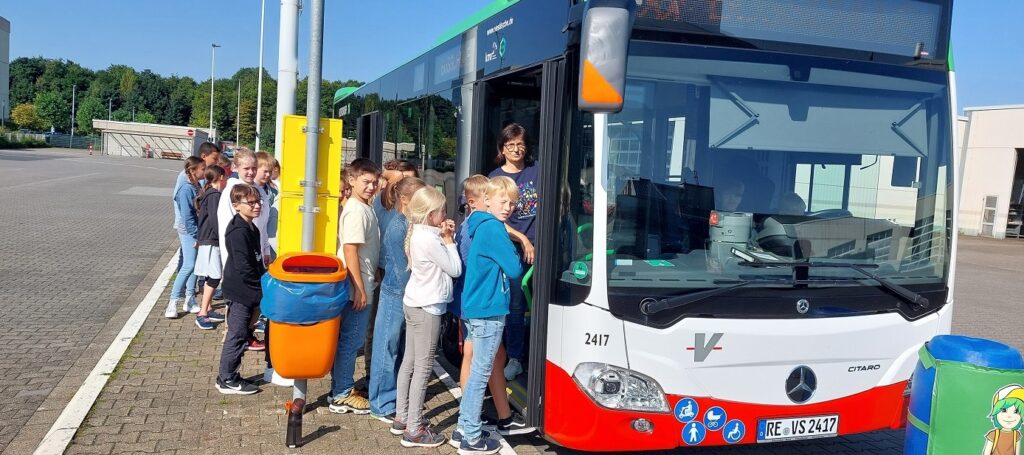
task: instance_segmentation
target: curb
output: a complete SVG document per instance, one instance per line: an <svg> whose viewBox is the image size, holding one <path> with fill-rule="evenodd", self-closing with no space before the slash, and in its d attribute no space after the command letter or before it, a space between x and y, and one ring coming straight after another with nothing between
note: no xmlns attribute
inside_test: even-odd
<svg viewBox="0 0 1024 455"><path fill-rule="evenodd" d="M166 287L177 266L177 252L175 252L146 295L138 305L118 334L46 434L34 453L43 455L61 453L65 451L101 392L132 341L136 336Z"/></svg>

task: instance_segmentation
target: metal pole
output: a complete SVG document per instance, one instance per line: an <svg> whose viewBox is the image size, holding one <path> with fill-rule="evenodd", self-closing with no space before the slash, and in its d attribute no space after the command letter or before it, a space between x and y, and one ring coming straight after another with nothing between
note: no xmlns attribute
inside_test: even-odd
<svg viewBox="0 0 1024 455"><path fill-rule="evenodd" d="M111 119L112 109L112 97L108 97L108 121L112 120Z"/></svg>
<svg viewBox="0 0 1024 455"><path fill-rule="evenodd" d="M213 119L214 97L214 82L215 48L222 47L215 43L211 43L211 73L210 96L209 128L210 129L209 133L211 136L211 140L216 138L212 137L213 133Z"/></svg>
<svg viewBox="0 0 1024 455"><path fill-rule="evenodd" d="M255 151L259 153L260 149L261 118L262 106L262 91L263 69L264 45L264 29L265 7L266 0L261 0L260 30L259 49L258 85L257 92L257 101L255 127L256 136L255 141Z"/></svg>
<svg viewBox="0 0 1024 455"><path fill-rule="evenodd" d="M323 36L323 14L324 0L312 0L310 23L310 37L308 77L307 104L305 177L306 183L304 187L304 205L301 246L303 251L313 251L314 247L315 224L316 216L314 209L316 207L318 143L319 137L320 106Z"/></svg>
<svg viewBox="0 0 1024 455"><path fill-rule="evenodd" d="M241 82L239 78L238 85L236 111L236 132L235 141L236 147L239 143L239 139L240 119L241 121L240 114L240 86Z"/></svg>
<svg viewBox="0 0 1024 455"><path fill-rule="evenodd" d="M75 115L75 97L77 85L73 85L73 96L71 110L71 135L69 144L69 148L73 148L74 131Z"/></svg>
<svg viewBox="0 0 1024 455"><path fill-rule="evenodd" d="M314 243L316 212L317 172L319 129L320 93L322 62L323 32L324 18L323 14L324 0L312 0L310 35L307 105L305 175L303 190L303 212L301 246L302 251L314 251ZM292 414L290 409L286 439L286 443L290 448L301 445L302 432L301 427L302 413ZM307 390L307 380L294 380L292 410L295 403L305 404ZM277 140L281 140L279 127ZM279 111L278 120L282 117Z"/></svg>
<svg viewBox="0 0 1024 455"><path fill-rule="evenodd" d="M300 0L281 0L279 38L277 92L275 122L275 150L282 150L283 130L283 116L295 114L296 96L296 88L298 69L298 24L300 8Z"/></svg>

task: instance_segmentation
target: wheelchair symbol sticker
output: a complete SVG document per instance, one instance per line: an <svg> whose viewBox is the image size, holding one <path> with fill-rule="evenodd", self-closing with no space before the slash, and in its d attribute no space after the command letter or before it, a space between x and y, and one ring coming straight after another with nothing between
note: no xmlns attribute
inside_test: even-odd
<svg viewBox="0 0 1024 455"><path fill-rule="evenodd" d="M739 420L731 420L724 425L723 438L727 443L732 444L740 442L745 435L745 425Z"/></svg>
<svg viewBox="0 0 1024 455"><path fill-rule="evenodd" d="M699 406L693 398L684 397L677 402L674 409L674 414L678 422L687 423L695 419L699 413Z"/></svg>
<svg viewBox="0 0 1024 455"><path fill-rule="evenodd" d="M706 436L706 430L703 424L698 421L692 421L685 425L682 431L682 438L687 445L698 445L702 443Z"/></svg>
<svg viewBox="0 0 1024 455"><path fill-rule="evenodd" d="M716 406L708 409L704 416L704 424L709 431L717 431L721 429L724 423L728 421L727 415L723 408Z"/></svg>

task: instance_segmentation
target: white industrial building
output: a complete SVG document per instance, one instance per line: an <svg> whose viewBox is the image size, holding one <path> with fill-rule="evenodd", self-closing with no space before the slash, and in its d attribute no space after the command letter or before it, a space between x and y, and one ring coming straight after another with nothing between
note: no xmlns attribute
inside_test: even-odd
<svg viewBox="0 0 1024 455"><path fill-rule="evenodd" d="M960 197L959 216L959 229L962 234L1000 238L1021 236L1022 232L1022 203L1024 199L1024 105L965 108L966 117L959 118L958 127L960 134L962 183Z"/></svg>
<svg viewBox="0 0 1024 455"><path fill-rule="evenodd" d="M0 117L6 123L10 117L11 108L10 103L10 89L9 85L10 77L10 55L9 51L10 45L10 22L3 17L0 17Z"/></svg>
<svg viewBox="0 0 1024 455"><path fill-rule="evenodd" d="M211 130L204 128L113 121L93 119L93 128L101 132L102 140L101 154L107 155L152 158L180 159L197 154L199 146L215 134L217 130L212 130L214 134L210 134Z"/></svg>

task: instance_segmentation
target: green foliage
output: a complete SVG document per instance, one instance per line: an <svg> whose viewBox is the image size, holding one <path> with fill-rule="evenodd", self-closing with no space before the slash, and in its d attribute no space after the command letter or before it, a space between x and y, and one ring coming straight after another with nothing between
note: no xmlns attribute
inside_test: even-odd
<svg viewBox="0 0 1024 455"><path fill-rule="evenodd" d="M112 112L112 120L116 121L127 122L132 121L132 113L130 108L123 107L116 110Z"/></svg>
<svg viewBox="0 0 1024 455"><path fill-rule="evenodd" d="M69 130L72 86L76 86L84 110L90 98L87 114L76 113L76 128L85 130L82 119L88 117L89 128L93 118L106 118L105 114L97 116L96 101L106 110L109 106L114 112L112 119L130 122L132 109L136 112L136 121L145 113L152 114L155 123L173 125L209 126L210 94L209 80L198 83L191 78L176 76L164 77L149 70L138 71L132 67L117 64L95 71L83 67L71 61L38 57L22 57L10 62L11 105L35 104L35 113L43 123L32 127L39 129L54 125L57 130ZM254 68L241 68L230 79L216 79L214 87L214 127L226 138L232 137L238 115L239 82L241 87L242 108L239 139L244 144L253 145L256 134L256 107L258 70ZM261 148L270 151L274 144L277 82L264 68L260 126ZM321 89L321 115L331 117L333 94L340 87L362 85L357 81L325 81ZM305 114L307 80L298 82L296 97L297 114Z"/></svg>
<svg viewBox="0 0 1024 455"><path fill-rule="evenodd" d="M142 112L137 114L136 118L136 122L143 123L157 123L156 116L149 112Z"/></svg>
<svg viewBox="0 0 1024 455"><path fill-rule="evenodd" d="M43 120L39 116L34 105L29 103L20 103L12 111L11 116L11 120L20 127L32 130L39 130L45 127Z"/></svg>
<svg viewBox="0 0 1024 455"><path fill-rule="evenodd" d="M43 148L48 146L44 141L26 138L19 140L15 140L9 139L5 136L0 135L0 149L38 148Z"/></svg>
<svg viewBox="0 0 1024 455"><path fill-rule="evenodd" d="M43 121L46 128L52 127L58 130L64 131L68 129L70 120L71 99L65 99L59 93L50 91L37 93L34 103L39 116Z"/></svg>
<svg viewBox="0 0 1024 455"><path fill-rule="evenodd" d="M83 134L93 134L92 119L107 119L107 106L94 96L89 96L83 100L77 108L76 117L76 128Z"/></svg>

